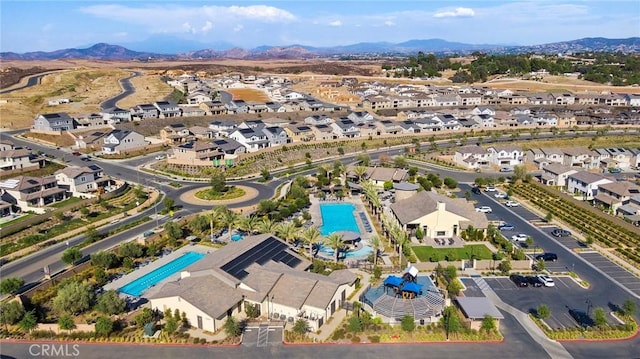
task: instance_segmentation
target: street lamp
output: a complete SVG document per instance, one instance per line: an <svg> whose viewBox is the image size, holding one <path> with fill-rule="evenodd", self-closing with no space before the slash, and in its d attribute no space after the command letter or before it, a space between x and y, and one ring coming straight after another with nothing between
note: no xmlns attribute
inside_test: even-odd
<svg viewBox="0 0 640 359"><path fill-rule="evenodd" d="M591 301L590 298L587 298L585 302L587 304L586 315L589 316L590 312L590 311L592 307L593 306Z"/></svg>

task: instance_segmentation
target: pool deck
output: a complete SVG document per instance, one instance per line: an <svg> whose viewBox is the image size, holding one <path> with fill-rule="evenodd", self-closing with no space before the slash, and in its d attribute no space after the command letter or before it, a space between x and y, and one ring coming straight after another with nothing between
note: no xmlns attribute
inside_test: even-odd
<svg viewBox="0 0 640 359"><path fill-rule="evenodd" d="M107 284L102 288L105 290L116 290L145 275L168 263L169 263L181 256L187 252L194 252L206 254L215 250L215 248L198 245L187 245L159 258L154 261L129 273L118 279ZM165 282L175 280L180 278L180 271L157 283L156 288ZM144 297L148 292L148 290L140 296ZM126 294L122 293L121 296L129 296Z"/></svg>
<svg viewBox="0 0 640 359"><path fill-rule="evenodd" d="M347 203L352 204L356 207L353 213L352 213L357 224L362 242L368 243L370 238L377 233L374 226L372 228L373 232L367 232L358 214L360 212L364 212L368 219L369 223L373 223L367 212L361 199L357 196L346 197L342 200L321 200L314 196L310 196L310 203L309 213L311 214L313 223L319 227L323 225L323 223L320 208L320 204L345 204ZM354 260L359 258L350 258Z"/></svg>

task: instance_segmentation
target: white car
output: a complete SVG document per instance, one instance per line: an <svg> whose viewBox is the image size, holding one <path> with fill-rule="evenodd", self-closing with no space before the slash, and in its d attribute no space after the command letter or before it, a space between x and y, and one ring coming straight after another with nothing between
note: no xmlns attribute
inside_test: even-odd
<svg viewBox="0 0 640 359"><path fill-rule="evenodd" d="M518 207L520 204L518 202L512 201L508 201L504 204L508 207Z"/></svg>
<svg viewBox="0 0 640 359"><path fill-rule="evenodd" d="M475 208L476 212L487 213L492 213L492 209L488 206L483 206L481 207Z"/></svg>
<svg viewBox="0 0 640 359"><path fill-rule="evenodd" d="M525 234L521 233L514 235L510 238L515 242L525 242L528 238L529 236Z"/></svg>
<svg viewBox="0 0 640 359"><path fill-rule="evenodd" d="M503 193L499 192L495 194L494 197L498 199L506 199L508 197L506 193Z"/></svg>
<svg viewBox="0 0 640 359"><path fill-rule="evenodd" d="M498 190L495 187L489 186L485 188L485 192L495 192Z"/></svg>
<svg viewBox="0 0 640 359"><path fill-rule="evenodd" d="M537 276L537 278L541 280L545 287L554 287L555 285L555 284L552 278L547 275L542 274Z"/></svg>

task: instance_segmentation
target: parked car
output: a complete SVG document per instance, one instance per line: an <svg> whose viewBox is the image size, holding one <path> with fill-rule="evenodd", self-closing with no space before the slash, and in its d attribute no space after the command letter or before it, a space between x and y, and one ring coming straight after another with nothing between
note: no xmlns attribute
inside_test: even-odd
<svg viewBox="0 0 640 359"><path fill-rule="evenodd" d="M76 156L80 156L82 154L79 152L75 151L71 153L73 154L72 155Z"/></svg>
<svg viewBox="0 0 640 359"><path fill-rule="evenodd" d="M498 190L495 187L489 186L485 188L485 192L495 192Z"/></svg>
<svg viewBox="0 0 640 359"><path fill-rule="evenodd" d="M542 287L544 284L542 280L537 276L527 276L526 278L529 285L530 285L533 287Z"/></svg>
<svg viewBox="0 0 640 359"><path fill-rule="evenodd" d="M480 188L478 187L474 187L471 189L472 193L476 194L480 194L481 192Z"/></svg>
<svg viewBox="0 0 640 359"><path fill-rule="evenodd" d="M494 197L498 199L506 199L508 197L506 193L503 193L499 192L495 194Z"/></svg>
<svg viewBox="0 0 640 359"><path fill-rule="evenodd" d="M518 207L520 204L518 202L512 201L508 201L504 204L508 207Z"/></svg>
<svg viewBox="0 0 640 359"><path fill-rule="evenodd" d="M514 242L525 242L528 238L529 236L526 234L521 233L514 235L511 237Z"/></svg>
<svg viewBox="0 0 640 359"><path fill-rule="evenodd" d="M542 254L535 256L536 260L553 261L555 262L558 259L557 254L553 253L542 253Z"/></svg>
<svg viewBox="0 0 640 359"><path fill-rule="evenodd" d="M551 234L556 237L567 237L571 236L571 232L570 231L558 228L552 231Z"/></svg>
<svg viewBox="0 0 640 359"><path fill-rule="evenodd" d="M163 155L158 155L154 158L157 160L161 160L164 159L165 156Z"/></svg>
<svg viewBox="0 0 640 359"><path fill-rule="evenodd" d="M621 173L621 169L619 168L610 168L609 171L611 173Z"/></svg>
<svg viewBox="0 0 640 359"><path fill-rule="evenodd" d="M545 287L554 287L555 285L554 280L550 277L547 275L542 274L537 276L537 278L542 282Z"/></svg>
<svg viewBox="0 0 640 359"><path fill-rule="evenodd" d="M492 211L491 207L487 206L483 206L481 207L475 208L476 212L487 213L492 213Z"/></svg>
<svg viewBox="0 0 640 359"><path fill-rule="evenodd" d="M501 167L500 172L512 172L513 170L513 168L511 167Z"/></svg>
<svg viewBox="0 0 640 359"><path fill-rule="evenodd" d="M504 223L502 224L501 224L497 227L499 231L500 230L513 230L515 229L514 225L508 223Z"/></svg>
<svg viewBox="0 0 640 359"><path fill-rule="evenodd" d="M510 279L519 287L527 287L528 285L527 279L523 276L522 275L512 274L511 276L510 274Z"/></svg>

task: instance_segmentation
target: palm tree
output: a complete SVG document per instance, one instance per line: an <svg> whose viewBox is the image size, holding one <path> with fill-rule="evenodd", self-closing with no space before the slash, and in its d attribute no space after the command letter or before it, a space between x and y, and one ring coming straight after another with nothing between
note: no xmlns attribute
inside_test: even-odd
<svg viewBox="0 0 640 359"><path fill-rule="evenodd" d="M398 248L398 253L400 257L399 263L402 266L403 249L408 240L408 234L398 225L394 223L391 228L390 232Z"/></svg>
<svg viewBox="0 0 640 359"><path fill-rule="evenodd" d="M266 216L265 216L257 223L256 230L260 233L272 233L275 231L276 223L274 222Z"/></svg>
<svg viewBox="0 0 640 359"><path fill-rule="evenodd" d="M358 182L361 182L363 178L367 171L367 167L359 165L353 168L353 173L357 176Z"/></svg>
<svg viewBox="0 0 640 359"><path fill-rule="evenodd" d="M238 220L237 224L239 228L246 232L251 233L255 232L258 224L257 217L253 215L249 215L245 216L242 216L238 218Z"/></svg>
<svg viewBox="0 0 640 359"><path fill-rule="evenodd" d="M293 222L282 222L277 226L275 230L278 236L286 241L290 243L294 241L298 235L298 229Z"/></svg>
<svg viewBox="0 0 640 359"><path fill-rule="evenodd" d="M313 259L313 248L314 244L318 243L321 236L321 232L317 226L310 226L303 231L301 235L304 242L306 244L309 246L309 255L310 259Z"/></svg>
<svg viewBox="0 0 640 359"><path fill-rule="evenodd" d="M237 223L238 219L238 214L226 208L223 209L225 210L220 210L219 215L218 213L218 218L222 225L228 229L229 235L230 237L232 232L233 226Z"/></svg>
<svg viewBox="0 0 640 359"><path fill-rule="evenodd" d="M374 253L374 268L377 264L377 261L379 249L382 247L382 242L379 236L377 235L373 235L369 240L370 244L373 249Z"/></svg>
<svg viewBox="0 0 640 359"><path fill-rule="evenodd" d="M334 234L331 234L325 239L324 244L333 249L334 250L335 258L335 262L338 263L339 254L340 250L344 248L343 236L337 233L332 233Z"/></svg>

